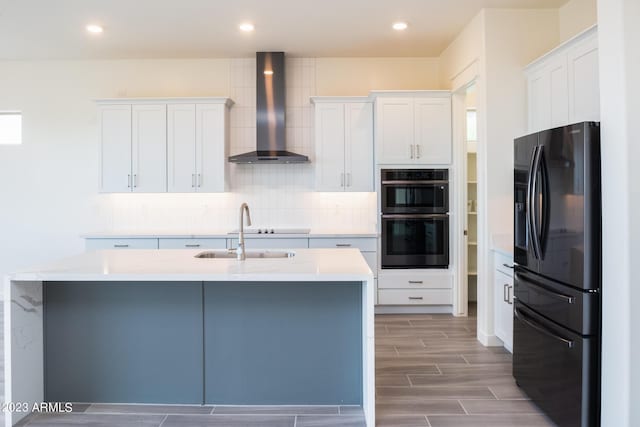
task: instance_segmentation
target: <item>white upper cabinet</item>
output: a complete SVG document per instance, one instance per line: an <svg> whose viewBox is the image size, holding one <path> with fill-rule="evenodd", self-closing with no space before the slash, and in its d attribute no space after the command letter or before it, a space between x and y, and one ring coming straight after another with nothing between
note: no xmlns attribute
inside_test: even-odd
<svg viewBox="0 0 640 427"><path fill-rule="evenodd" d="M131 159L132 149L131 143L132 119L131 114L132 110L131 105L104 105L99 108L100 167L101 176L100 187L100 192L130 192L132 183L132 163Z"/></svg>
<svg viewBox="0 0 640 427"><path fill-rule="evenodd" d="M148 193L167 192L167 169L166 165L167 151L167 137L166 104L146 104L144 105L133 105L132 110L133 123L132 132L132 191Z"/></svg>
<svg viewBox="0 0 640 427"><path fill-rule="evenodd" d="M415 158L416 163L428 164L450 164L452 160L451 107L451 99L448 97L432 97L428 98L417 98L414 100L415 152Z"/></svg>
<svg viewBox="0 0 640 427"><path fill-rule="evenodd" d="M196 191L196 123L196 108L195 104L176 104L168 106L168 192L191 192Z"/></svg>
<svg viewBox="0 0 640 427"><path fill-rule="evenodd" d="M346 175L345 190L353 192L370 192L374 191L374 157L373 134L373 104L368 102L345 103L345 171Z"/></svg>
<svg viewBox="0 0 640 427"><path fill-rule="evenodd" d="M376 161L380 164L398 164L413 163L414 155L414 107L412 98L378 98L376 101L376 128L375 132L376 154Z"/></svg>
<svg viewBox="0 0 640 427"><path fill-rule="evenodd" d="M101 192L218 192L226 190L228 181L228 109L233 103L227 98L174 98L170 99L119 99L98 101L101 154Z"/></svg>
<svg viewBox="0 0 640 427"><path fill-rule="evenodd" d="M402 96L396 96L392 94L374 93L376 97L376 121L375 132L376 154L376 164L402 164L439 165L450 164L452 160L451 121L451 100L450 93L445 91L402 92Z"/></svg>
<svg viewBox="0 0 640 427"><path fill-rule="evenodd" d="M228 110L224 102L218 103L194 104L168 104L168 186L169 192L223 192L227 187L228 157Z"/></svg>
<svg viewBox="0 0 640 427"><path fill-rule="evenodd" d="M597 28L593 27L570 40L548 53L528 66L525 71L527 78L529 131L533 132L566 125L583 121L599 121L599 85L598 62L598 45Z"/></svg>
<svg viewBox="0 0 640 427"><path fill-rule="evenodd" d="M316 156L315 160L316 180L315 190L337 192L341 191L362 192L369 192L374 191L373 152L373 110L371 102L363 102L361 98L322 98L318 97L312 99L315 105L315 138Z"/></svg>
<svg viewBox="0 0 640 427"><path fill-rule="evenodd" d="M222 192L227 190L228 186L229 164L227 160L229 154L228 150L229 144L229 126L228 101L215 104L196 104L196 186L198 192Z"/></svg>
<svg viewBox="0 0 640 427"><path fill-rule="evenodd" d="M599 76L598 43L597 32L583 40L579 41L567 52L568 73L570 85L568 90L569 98L569 121L572 123L583 121L600 121Z"/></svg>
<svg viewBox="0 0 640 427"><path fill-rule="evenodd" d="M540 68L531 72L528 81L529 105L529 121L531 129L541 130L561 126L568 123L568 93L567 64L565 55L555 58L551 58Z"/></svg>

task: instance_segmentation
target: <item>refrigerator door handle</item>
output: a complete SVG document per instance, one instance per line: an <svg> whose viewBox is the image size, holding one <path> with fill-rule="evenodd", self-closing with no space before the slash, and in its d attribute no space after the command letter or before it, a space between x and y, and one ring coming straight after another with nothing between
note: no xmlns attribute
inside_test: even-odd
<svg viewBox="0 0 640 427"><path fill-rule="evenodd" d="M563 342L569 349L573 348L574 344L574 340L569 340L556 334L540 325L536 324L532 320L528 320L525 315L521 314L517 308L514 308L514 315L517 319L521 321L530 327L554 339Z"/></svg>
<svg viewBox="0 0 640 427"><path fill-rule="evenodd" d="M535 181L536 177L535 173L538 156L539 146L535 146L533 151L529 168L527 186L527 207L526 218L528 227L529 235L533 249L533 252L536 259L540 259L538 248L537 231L537 227L535 223Z"/></svg>
<svg viewBox="0 0 640 427"><path fill-rule="evenodd" d="M541 192L542 192L540 213L541 215L540 221L541 227L538 243L541 260L543 258L546 251L546 245L548 237L550 209L550 199L549 176L547 163L545 154L544 153L544 146L540 146L539 153L538 169L541 177Z"/></svg>
<svg viewBox="0 0 640 427"><path fill-rule="evenodd" d="M540 219L538 216L538 209L536 209L537 203L536 203L538 188L538 176L540 171L540 167L543 147L538 145L534 161L533 169L531 173L532 177L531 186L531 201L530 206L532 230L532 240L536 258L542 261L542 252L540 240L540 232L538 228L538 223Z"/></svg>

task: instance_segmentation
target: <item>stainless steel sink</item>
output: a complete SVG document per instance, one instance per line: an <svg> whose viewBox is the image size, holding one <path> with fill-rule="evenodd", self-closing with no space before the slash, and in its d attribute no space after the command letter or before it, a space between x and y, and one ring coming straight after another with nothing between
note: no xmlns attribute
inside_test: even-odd
<svg viewBox="0 0 640 427"><path fill-rule="evenodd" d="M295 252L287 251L245 251L246 258L291 258L295 256ZM205 251L195 255L196 258L209 259L217 258L224 259L233 259L237 257L236 251Z"/></svg>

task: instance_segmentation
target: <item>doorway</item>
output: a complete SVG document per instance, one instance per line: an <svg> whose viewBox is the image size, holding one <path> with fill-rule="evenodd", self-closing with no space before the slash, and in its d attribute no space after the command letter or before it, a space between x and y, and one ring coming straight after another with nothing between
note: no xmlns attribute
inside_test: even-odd
<svg viewBox="0 0 640 427"><path fill-rule="evenodd" d="M467 312L475 315L477 300L478 266L478 189L477 156L478 133L477 122L477 106L476 85L472 84L466 88L465 99L465 117L464 160L464 174L466 178L465 195L466 204L463 205L465 226L466 233L464 241L466 248L466 274L467 290Z"/></svg>

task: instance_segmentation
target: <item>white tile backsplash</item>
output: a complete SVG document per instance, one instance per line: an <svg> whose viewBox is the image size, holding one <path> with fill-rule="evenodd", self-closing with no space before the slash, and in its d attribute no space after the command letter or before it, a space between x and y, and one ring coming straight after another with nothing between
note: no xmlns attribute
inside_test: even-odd
<svg viewBox="0 0 640 427"><path fill-rule="evenodd" d="M176 232L228 231L237 227L239 205L246 201L251 209L253 224L257 227L307 227L317 232L373 232L376 228L376 193L314 193L314 164L295 165L231 165L230 192L219 194L114 194L97 196L99 231ZM286 69L287 111L287 147L291 151L307 155L313 160L313 108L308 98L316 94L315 58L287 58ZM256 103L256 63L254 57L231 60L229 94L235 102L230 114L230 154L237 154L255 150L256 142L255 107Z"/></svg>

